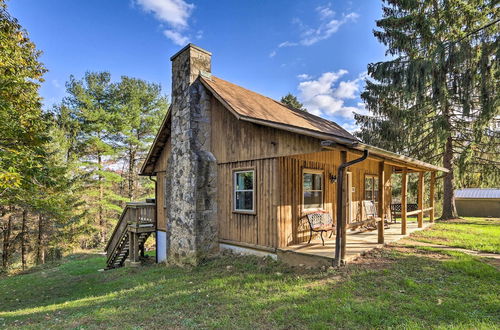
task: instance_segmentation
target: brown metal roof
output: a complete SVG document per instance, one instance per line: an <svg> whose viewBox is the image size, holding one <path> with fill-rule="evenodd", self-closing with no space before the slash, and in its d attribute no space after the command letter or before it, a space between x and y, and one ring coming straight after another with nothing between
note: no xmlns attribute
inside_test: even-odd
<svg viewBox="0 0 500 330"><path fill-rule="evenodd" d="M255 119L279 125L288 126L343 138L354 142L359 140L336 123L314 115L304 111L292 109L281 103L275 100L213 76L208 77L200 76L201 81L221 102L225 102L239 119Z"/></svg>

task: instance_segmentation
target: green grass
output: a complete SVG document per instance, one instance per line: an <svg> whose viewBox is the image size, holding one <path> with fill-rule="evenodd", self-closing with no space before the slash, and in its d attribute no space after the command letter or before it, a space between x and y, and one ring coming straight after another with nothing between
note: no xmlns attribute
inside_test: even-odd
<svg viewBox="0 0 500 330"><path fill-rule="evenodd" d="M104 266L104 257L92 254L70 256L60 264L33 270L30 274L0 278L0 327L45 328L205 328L245 328L258 329L281 328L392 328L401 329L426 328L489 329L500 328L500 272L474 257L459 253L442 252L431 249L414 249L402 247L378 250L358 263L338 271L305 270L291 269L272 260L250 257L225 256L207 262L196 268L178 268L154 265L137 268L125 268L104 272L96 271Z"/></svg>
<svg viewBox="0 0 500 330"><path fill-rule="evenodd" d="M412 234L412 239L419 241L456 247L485 252L500 253L500 219L469 218L438 222L429 229Z"/></svg>

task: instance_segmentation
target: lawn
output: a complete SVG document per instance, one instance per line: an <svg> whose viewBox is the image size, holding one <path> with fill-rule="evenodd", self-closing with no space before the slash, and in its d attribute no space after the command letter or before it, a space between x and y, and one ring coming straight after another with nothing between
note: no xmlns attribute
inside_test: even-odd
<svg viewBox="0 0 500 330"><path fill-rule="evenodd" d="M500 219L474 218L465 218L438 222L429 229L412 234L412 239L419 241L456 247L485 252L500 253Z"/></svg>
<svg viewBox="0 0 500 330"><path fill-rule="evenodd" d="M93 254L71 255L58 265L46 266L26 274L0 278L0 327L44 328L199 328L244 328L251 329L288 328L393 328L406 329L434 327L439 328L470 328L489 329L500 328L500 274L498 270L474 257L459 253L396 246L378 250L341 270L309 270L289 268L273 260L253 257L225 256L207 262L196 268L176 268L159 265L151 265L140 268L124 268L103 272L97 271L104 266L104 257Z"/></svg>

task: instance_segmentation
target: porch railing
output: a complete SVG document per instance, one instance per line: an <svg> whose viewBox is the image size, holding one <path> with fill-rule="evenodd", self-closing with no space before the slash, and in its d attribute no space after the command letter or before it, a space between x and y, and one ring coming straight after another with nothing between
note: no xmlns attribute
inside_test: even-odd
<svg viewBox="0 0 500 330"><path fill-rule="evenodd" d="M154 228L156 224L155 213L155 203L139 202L129 202L124 209L114 230L105 248L108 262L116 253L116 252L124 238L128 233L128 228L129 226L137 228L141 228L150 227Z"/></svg>

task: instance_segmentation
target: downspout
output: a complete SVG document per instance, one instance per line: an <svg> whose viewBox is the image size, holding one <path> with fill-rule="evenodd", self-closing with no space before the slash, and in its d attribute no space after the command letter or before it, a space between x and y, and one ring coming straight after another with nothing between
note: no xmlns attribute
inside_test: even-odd
<svg viewBox="0 0 500 330"><path fill-rule="evenodd" d="M338 268L344 262L341 259L341 250L343 242L342 240L346 240L346 237L342 237L344 222L342 217L343 207L343 187L344 175L346 168L355 164L363 161L367 159L369 151L365 149L361 157L348 162L343 163L339 166L338 170L337 181L337 210L336 217L337 221L336 232L335 258L335 264Z"/></svg>
<svg viewBox="0 0 500 330"><path fill-rule="evenodd" d="M151 175L150 174L149 178L153 183L154 181L155 189L155 207L154 211L155 217L155 257L155 263L158 263L158 245L157 241L158 237L157 228L157 209L158 205L157 194L157 180L153 179Z"/></svg>

